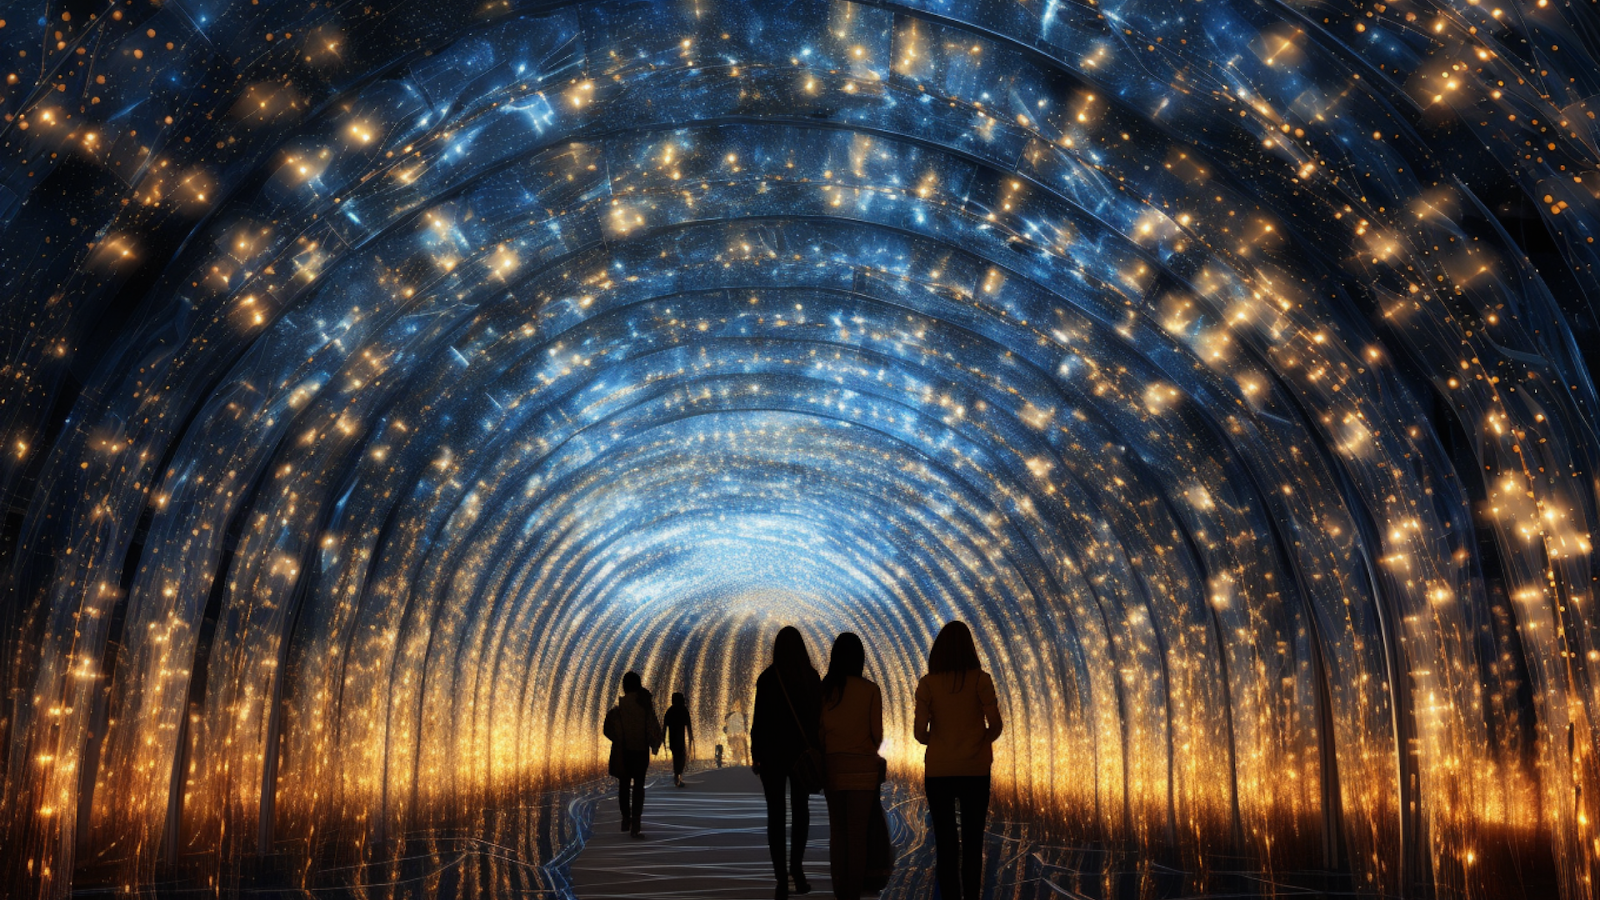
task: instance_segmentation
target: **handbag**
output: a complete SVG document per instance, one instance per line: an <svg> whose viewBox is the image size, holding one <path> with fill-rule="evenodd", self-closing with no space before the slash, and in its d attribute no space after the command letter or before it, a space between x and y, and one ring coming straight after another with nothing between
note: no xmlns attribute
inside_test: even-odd
<svg viewBox="0 0 1600 900"><path fill-rule="evenodd" d="M812 745L794 707L781 672L774 672L797 727L800 732L804 745L801 752L794 760L790 773L793 784L807 794L816 794L822 791L825 779L824 759L820 749Z"/></svg>

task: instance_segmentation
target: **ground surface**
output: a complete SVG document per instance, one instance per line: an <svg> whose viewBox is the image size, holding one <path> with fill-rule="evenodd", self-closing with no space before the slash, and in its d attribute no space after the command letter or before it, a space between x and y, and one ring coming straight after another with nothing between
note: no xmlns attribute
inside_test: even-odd
<svg viewBox="0 0 1600 900"><path fill-rule="evenodd" d="M656 775L647 787L643 819L643 838L636 839L620 829L620 815L614 789L598 802L594 810L593 831L582 852L570 864L570 878L578 900L648 897L663 900L771 900L775 882L765 834L765 807L759 780L745 767L703 770L686 776L687 788L674 788L670 775ZM812 797L810 839L804 862L813 897L832 897L828 875L827 812L822 796Z"/></svg>

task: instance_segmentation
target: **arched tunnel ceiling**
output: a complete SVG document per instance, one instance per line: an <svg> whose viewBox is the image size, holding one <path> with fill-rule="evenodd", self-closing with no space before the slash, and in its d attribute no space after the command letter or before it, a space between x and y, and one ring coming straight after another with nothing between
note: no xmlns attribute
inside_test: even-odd
<svg viewBox="0 0 1600 900"><path fill-rule="evenodd" d="M818 660L834 632L858 630L890 701L889 755L913 773L907 702L934 630L952 616L973 623L1008 721L995 768L1003 802L1056 833L1204 869L1221 853L1260 869L1340 868L1368 893L1465 896L1540 870L1568 897L1594 896L1596 795L1595 426L1598 25L1589 5L1453 3L889 2L125 2L12 5L4 17L3 263L5 568L4 861L33 895L147 881L186 858L215 880L263 851L306 855L319 835L350 834L367 858L405 835L599 770L598 718L628 666L664 691L687 685L706 723L742 702L777 625L800 623Z"/></svg>

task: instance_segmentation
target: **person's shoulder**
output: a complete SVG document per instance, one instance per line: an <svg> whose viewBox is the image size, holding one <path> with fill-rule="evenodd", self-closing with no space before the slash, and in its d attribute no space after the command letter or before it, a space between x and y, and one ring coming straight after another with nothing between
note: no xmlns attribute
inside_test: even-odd
<svg viewBox="0 0 1600 900"><path fill-rule="evenodd" d="M821 677L814 668L799 674L798 683L792 675L786 682L786 687L796 696L805 698L807 702L821 703L823 690Z"/></svg>

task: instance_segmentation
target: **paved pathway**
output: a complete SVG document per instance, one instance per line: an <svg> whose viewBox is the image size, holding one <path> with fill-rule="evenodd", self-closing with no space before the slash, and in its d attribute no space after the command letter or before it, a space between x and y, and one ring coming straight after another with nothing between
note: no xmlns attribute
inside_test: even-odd
<svg viewBox="0 0 1600 900"><path fill-rule="evenodd" d="M577 900L614 900L649 897L667 900L771 900L775 884L765 836L765 807L759 780L745 767L702 770L686 777L689 787L674 788L669 774L655 776L647 787L643 819L643 838L636 839L620 829L620 815L614 789L596 803L592 833L584 849L570 864L570 875ZM832 893L828 870L826 806L821 795L812 797L809 846L805 858L805 871L813 889L809 897L828 898Z"/></svg>

